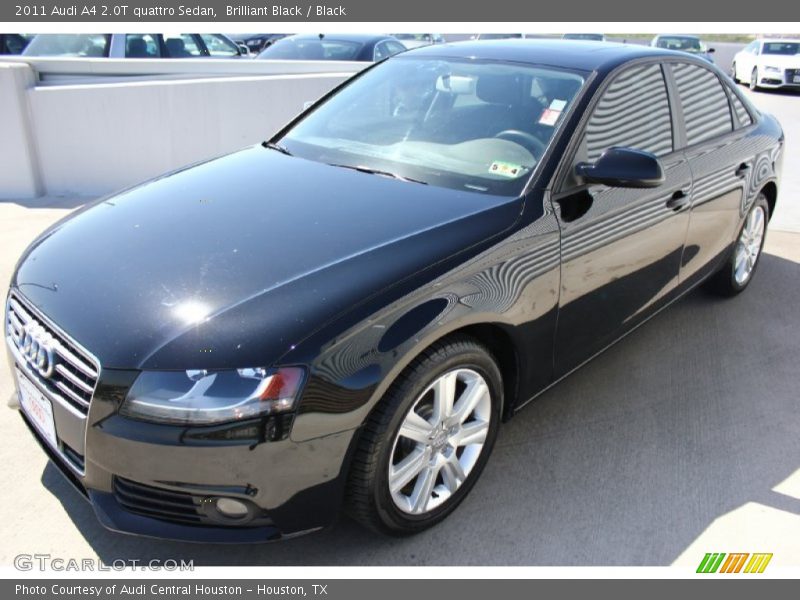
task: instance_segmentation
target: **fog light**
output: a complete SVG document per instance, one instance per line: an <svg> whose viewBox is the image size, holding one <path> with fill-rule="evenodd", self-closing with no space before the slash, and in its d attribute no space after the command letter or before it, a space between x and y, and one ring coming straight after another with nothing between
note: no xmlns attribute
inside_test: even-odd
<svg viewBox="0 0 800 600"><path fill-rule="evenodd" d="M230 498L221 498L223 497L215 499L215 507L218 512L226 517L233 519L241 519L249 515L249 511L248 506L244 502Z"/></svg>

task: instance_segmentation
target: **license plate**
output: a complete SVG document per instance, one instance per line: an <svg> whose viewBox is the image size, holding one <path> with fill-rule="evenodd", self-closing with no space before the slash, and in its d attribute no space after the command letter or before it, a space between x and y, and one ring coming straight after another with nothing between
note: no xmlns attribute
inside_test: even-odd
<svg viewBox="0 0 800 600"><path fill-rule="evenodd" d="M794 83L800 83L800 75L794 75L793 80Z"/></svg>
<svg viewBox="0 0 800 600"><path fill-rule="evenodd" d="M51 446L57 449L58 445L53 414L52 404L23 373L16 369L21 409Z"/></svg>

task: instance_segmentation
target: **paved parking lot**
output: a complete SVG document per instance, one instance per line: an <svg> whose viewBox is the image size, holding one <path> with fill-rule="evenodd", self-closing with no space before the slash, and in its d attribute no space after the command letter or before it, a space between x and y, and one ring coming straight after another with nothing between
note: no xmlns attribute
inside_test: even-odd
<svg viewBox="0 0 800 600"><path fill-rule="evenodd" d="M471 496L447 522L417 537L399 540L377 537L344 520L327 532L279 544L219 547L174 543L122 536L102 530L88 505L46 460L14 411L0 409L2 484L9 493L0 513L0 564L9 565L17 553L46 553L65 558L101 557L107 563L120 558L193 558L196 565L302 564L349 565L511 564L534 565L696 565L705 552L774 552L773 565L800 565L800 430L797 357L800 353L800 318L796 309L800 291L800 94L755 94L756 103L783 121L788 141L784 180L762 265L748 292L732 300L722 300L697 290L540 398L503 428L491 462ZM42 202L0 203L0 284L5 285L17 256L39 231L82 201L50 198ZM12 396L11 378L4 363L0 367L0 399Z"/></svg>

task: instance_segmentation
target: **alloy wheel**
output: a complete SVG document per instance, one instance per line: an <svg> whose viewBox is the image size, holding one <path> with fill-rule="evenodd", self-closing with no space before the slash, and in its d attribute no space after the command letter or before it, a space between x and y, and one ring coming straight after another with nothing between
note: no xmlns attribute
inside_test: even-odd
<svg viewBox="0 0 800 600"><path fill-rule="evenodd" d="M406 514L423 515L435 509L451 498L467 479L482 453L492 419L492 400L489 386L482 375L472 369L460 368L443 373L415 400L400 426L394 440L389 463L388 482L392 499L397 508Z"/></svg>
<svg viewBox="0 0 800 600"><path fill-rule="evenodd" d="M736 247L734 265L734 276L736 283L740 286L747 282L751 275L758 259L760 253L765 231L766 221L766 215L763 207L758 205L748 214Z"/></svg>

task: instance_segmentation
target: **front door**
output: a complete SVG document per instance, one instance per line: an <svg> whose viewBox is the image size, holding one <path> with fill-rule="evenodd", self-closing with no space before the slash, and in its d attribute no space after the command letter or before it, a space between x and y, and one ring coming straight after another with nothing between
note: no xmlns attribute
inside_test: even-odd
<svg viewBox="0 0 800 600"><path fill-rule="evenodd" d="M608 148L618 146L648 151L660 157L667 181L659 187L647 189L613 188L595 184L585 184L569 173L553 198L561 229L562 274L554 359L556 376L563 375L594 355L672 298L677 288L682 252L688 226L691 173L683 153L675 150L673 135L673 117L662 64L651 62L630 67L615 76L594 108L570 165L571 174L578 162L593 162Z"/></svg>

